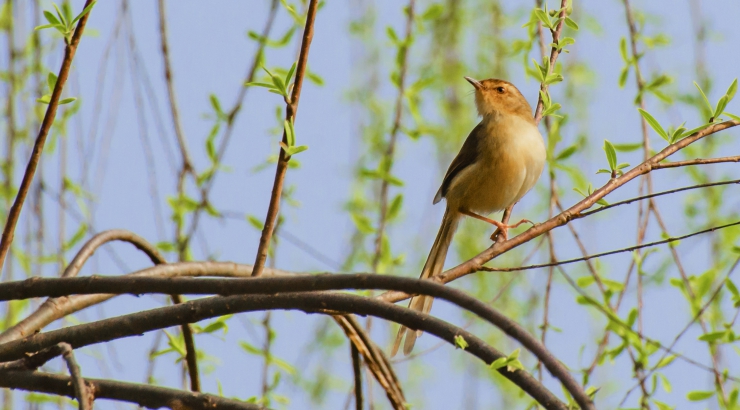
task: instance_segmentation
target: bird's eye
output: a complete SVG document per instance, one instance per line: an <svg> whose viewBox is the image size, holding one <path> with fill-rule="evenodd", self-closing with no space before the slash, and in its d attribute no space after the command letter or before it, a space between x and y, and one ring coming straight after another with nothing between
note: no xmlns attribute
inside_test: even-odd
<svg viewBox="0 0 740 410"><path fill-rule="evenodd" d="M505 88L500 86L495 89L498 93L503 94L505 92Z"/></svg>

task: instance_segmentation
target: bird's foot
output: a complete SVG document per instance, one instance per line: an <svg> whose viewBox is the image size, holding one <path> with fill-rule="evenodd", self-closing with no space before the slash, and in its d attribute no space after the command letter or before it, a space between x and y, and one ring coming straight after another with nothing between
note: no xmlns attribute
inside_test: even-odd
<svg viewBox="0 0 740 410"><path fill-rule="evenodd" d="M534 225L532 221L525 219L523 219L515 224L510 225L506 224L496 221L490 222L494 225L498 227L491 236L490 239L495 242L501 234L504 241L508 240L508 229L515 228L519 226L524 223L528 223Z"/></svg>

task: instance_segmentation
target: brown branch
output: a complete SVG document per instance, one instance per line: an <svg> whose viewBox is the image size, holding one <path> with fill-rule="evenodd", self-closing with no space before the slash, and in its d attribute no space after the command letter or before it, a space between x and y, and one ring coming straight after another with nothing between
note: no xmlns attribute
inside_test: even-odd
<svg viewBox="0 0 740 410"><path fill-rule="evenodd" d="M355 406L356 410L362 410L363 408L362 378L362 371L360 357L359 352L356 346L352 343L350 343L351 356L354 378L354 386Z"/></svg>
<svg viewBox="0 0 740 410"><path fill-rule="evenodd" d="M30 370L36 370L52 359L61 355L62 351L61 343L60 343L41 350L33 354L28 355L24 358L8 362L0 363L0 373L7 371Z"/></svg>
<svg viewBox="0 0 740 410"><path fill-rule="evenodd" d="M106 399L132 403L142 407L153 408L163 408L202 410L265 410L261 406L237 400L228 399L213 395L196 393L149 385L88 378L84 380L97 399ZM69 377L59 375L29 371L14 371L12 372L0 372L0 387L25 390L74 397L74 392Z"/></svg>
<svg viewBox="0 0 740 410"><path fill-rule="evenodd" d="M70 374L70 379L78 404L79 410L91 410L94 397L91 391L89 391L82 377L79 365L78 365L73 353L72 347L67 343L62 342L58 344L62 352L62 356L66 363Z"/></svg>
<svg viewBox="0 0 740 410"><path fill-rule="evenodd" d="M730 157L725 157L706 159L697 159L664 163L656 164L655 169L659 169L699 165L714 164L719 163L740 162L740 156L732 156Z"/></svg>
<svg viewBox="0 0 740 410"><path fill-rule="evenodd" d="M308 313L322 313L327 310L375 316L432 334L454 346L456 337L463 337L469 346L464 350L488 364L505 355L491 347L471 333L434 317L384 302L350 294L319 292L304 292L222 297L216 297L191 301L181 305L160 308L34 335L24 340L10 342L0 346L0 360L14 359L28 352L32 352L63 340L77 347L140 334L149 331L234 313L278 309L302 310ZM568 407L528 373L522 370L510 372L505 367L497 370L548 409L565 409ZM415 282L413 287L428 290L434 287L441 294L458 296L467 300L477 313L492 311L483 303L456 290L429 282L410 279L381 277L377 275L364 275L367 280L401 280ZM569 381L565 386L583 407L593 409L593 405L578 384L568 373L567 369L551 356L549 362L562 371ZM253 283L277 282L285 278L253 278L248 280ZM338 275L328 275L320 278L319 282L335 281ZM85 278L64 278L56 281L78 281ZM289 279L300 281L307 278L297 277Z"/></svg>
<svg viewBox="0 0 740 410"><path fill-rule="evenodd" d="M167 37L167 31L165 11L166 11L165 0L158 0L159 29L160 39L160 45L163 59L164 73L168 94L168 100L174 128L181 156L183 161L182 168L182 173L193 173L193 168L192 161L189 154L187 146L187 142L180 119L175 92L171 67Z"/></svg>
<svg viewBox="0 0 740 410"><path fill-rule="evenodd" d="M284 180L290 158L281 147L279 154L271 197L254 264L253 276L258 276L262 273L267 255L271 238L275 227L275 222L278 213ZM286 120L294 124L296 118L301 89L307 65L308 54L313 35L315 17L318 5L318 0L310 0L306 17L306 21L292 92L290 100L286 104ZM287 144L287 130L283 131L282 143Z"/></svg>
<svg viewBox="0 0 740 410"><path fill-rule="evenodd" d="M691 237L734 226L740 225L740 221L730 223L709 228L699 231L676 237L672 237L657 241L633 246L601 253L589 255L583 257L548 263L506 268L489 267L483 266L478 270L489 272L511 272L528 270L549 267L559 266L573 263L586 261L597 258L621 253L634 251L640 249L678 241Z"/></svg>
<svg viewBox="0 0 740 410"><path fill-rule="evenodd" d="M7 253L14 238L14 232L21 210L40 160L46 138L53 123L63 89L68 77L72 60L75 54L91 11L80 18L70 41L65 47L65 53L47 109L34 145L15 200L9 212L0 243L0 270L2 270ZM87 0L83 8L88 6L93 0Z"/></svg>
<svg viewBox="0 0 740 410"><path fill-rule="evenodd" d="M414 12L415 0L409 0L408 4L405 8L406 15L405 32L403 42L399 47L400 60L399 67L397 88L398 92L395 103L393 123L388 144L385 152L381 160L388 168L382 171L390 175L392 168L397 137L401 129L401 123L403 111L403 106L408 59L408 50L412 39L414 19ZM375 250L372 262L372 271L377 273L382 254L382 243L387 222L388 206L388 195L389 185L388 178L383 178L381 182L379 203L380 201L380 212L377 233L375 240Z"/></svg>

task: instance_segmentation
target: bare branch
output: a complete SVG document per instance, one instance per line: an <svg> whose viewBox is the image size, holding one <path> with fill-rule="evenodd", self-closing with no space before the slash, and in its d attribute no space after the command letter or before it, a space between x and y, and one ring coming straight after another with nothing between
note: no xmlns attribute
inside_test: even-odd
<svg viewBox="0 0 740 410"><path fill-rule="evenodd" d="M740 156L733 156L729 157L725 157L705 159L697 159L681 161L662 163L656 164L653 169L659 169L681 167L687 166L702 165L722 163L727 163L740 162Z"/></svg>
<svg viewBox="0 0 740 410"><path fill-rule="evenodd" d="M196 393L149 385L97 379L87 379L83 380L98 399L108 399L132 403L142 407L153 408L174 408L198 410L264 410L264 408L251 403L219 397L214 395ZM45 373L29 371L0 372L0 383L1 387L75 397L70 377Z"/></svg>
<svg viewBox="0 0 740 410"><path fill-rule="evenodd" d="M70 379L78 404L79 410L91 410L94 397L92 393L87 388L86 384L82 378L80 368L75 359L72 348L69 344L63 342L58 344L61 350L64 359L70 373Z"/></svg>
<svg viewBox="0 0 740 410"><path fill-rule="evenodd" d="M34 335L21 341L15 341L0 345L0 360L10 360L63 340L77 347L140 334L149 331L234 313L278 309L302 310L308 313L324 313L328 310L374 316L399 323L413 329L418 329L434 335L455 346L455 337L463 337L468 344L466 351L489 364L505 355L491 347L471 333L436 318L388 303L349 294L322 292L289 293L283 292L277 294L219 297L201 299L174 306L160 308ZM528 373L522 370L510 372L504 367L498 371L521 388L547 409L567 409L567 406ZM403 286L408 290L414 288L428 290L435 289L442 294L463 298L476 307L474 311L478 314L480 309L492 312L486 305L456 290L427 281L364 275L364 280L370 282L390 279L389 283L414 282L413 286ZM593 405L578 384L555 358L550 355L550 360L544 362L562 370L569 381L565 386L583 407L593 409ZM288 278L253 278L248 280L250 284L277 282ZM328 283L346 275L328 275L312 278L319 279L318 283ZM80 281L88 278L63 278L56 281ZM287 283L296 283L311 278L296 277Z"/></svg>
<svg viewBox="0 0 740 410"><path fill-rule="evenodd" d="M610 251L586 256L584 257L565 260L549 263L506 268L499 268L483 266L479 271L494 272L508 272L521 271L547 267L559 266L579 262L586 261L605 256L621 253L634 251L640 249L678 241L691 237L734 226L740 225L740 221L730 223L713 227L681 236L667 238L662 240Z"/></svg>

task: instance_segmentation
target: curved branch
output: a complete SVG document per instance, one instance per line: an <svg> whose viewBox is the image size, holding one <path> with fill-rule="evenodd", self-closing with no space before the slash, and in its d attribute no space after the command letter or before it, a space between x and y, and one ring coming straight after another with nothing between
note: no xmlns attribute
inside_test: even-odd
<svg viewBox="0 0 740 410"><path fill-rule="evenodd" d="M107 399L133 403L145 408L160 408L164 407L197 410L261 410L265 408L251 403L228 399L213 395L196 393L148 385L107 380L84 378L85 383L97 399ZM0 372L0 387L75 397L70 377L46 373L29 371Z"/></svg>
<svg viewBox="0 0 740 410"><path fill-rule="evenodd" d="M145 332L234 313L277 309L300 310L309 313L326 313L327 310L376 316L399 323L410 328L422 330L438 337L455 346L455 336L462 336L468 344L466 351L489 364L505 355L489 346L482 340L465 330L433 317L388 303L349 294L322 292L263 294L243 296L214 297L192 301L179 305L164 307L34 335L25 339L0 345L0 360L14 360L28 353L40 350L64 340L75 348L125 337L139 335ZM504 367L498 370L501 374L516 384L547 409L567 409L567 406L528 373L521 370L510 372ZM446 294L462 292L429 282L404 279L415 283L420 288L434 287ZM579 385L575 382L575 389L567 388L581 404L579 398L586 397L583 408L594 408ZM289 278L256 278L239 280L245 284L283 282ZM290 278L289 284L303 282L311 277ZM88 278L55 279L59 281L80 281ZM337 275L316 277L329 280ZM362 275L369 281L376 275ZM485 304L467 297L487 309Z"/></svg>
<svg viewBox="0 0 740 410"><path fill-rule="evenodd" d="M39 279L0 284L0 299L38 296L42 294L58 294L111 292L141 294L150 292L188 294L215 294L224 295L266 293L271 294L283 292L318 291L345 289L388 289L416 294L423 294L446 300L476 314L518 341L540 359L551 373L557 377L585 410L590 400L569 372L540 342L517 323L484 303L458 290L431 281L369 274L350 275L321 275L223 280L190 279L186 278L175 280L170 279L134 277L114 278L93 277L89 278ZM54 333L50 332L0 346L0 360L11 360L13 348L31 352L43 348L43 344L31 347L30 340ZM321 293L326 298L333 294ZM360 301L365 298L354 297Z"/></svg>

